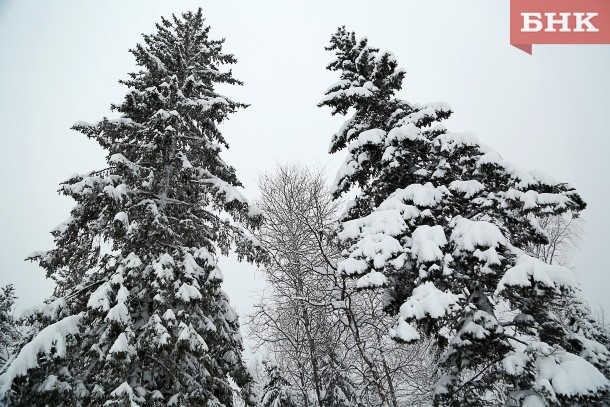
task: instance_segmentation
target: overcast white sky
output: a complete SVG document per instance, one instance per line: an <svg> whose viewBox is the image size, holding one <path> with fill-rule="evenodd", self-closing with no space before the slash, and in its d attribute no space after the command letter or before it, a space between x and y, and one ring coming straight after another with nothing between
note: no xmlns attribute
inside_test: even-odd
<svg viewBox="0 0 610 407"><path fill-rule="evenodd" d="M471 131L510 161L526 167L540 169L575 186L588 203L584 241L575 261L587 300L595 307L601 304L610 312L608 181L610 174L607 120L610 104L610 45L534 46L533 57L509 45L509 1L407 1L403 0L367 1L246 1L0 0L0 259L0 285L15 283L21 309L41 300L52 291L42 269L22 260L32 251L52 248L51 229L67 217L73 202L56 194L59 183L75 172L85 172L104 167L102 149L69 128L78 120L93 122L109 114L110 103L121 101L126 89L116 82L133 69L133 57L126 51L141 40L141 33L151 33L160 16L203 7L214 37L227 37L225 50L234 53L239 61L233 70L246 86L221 90L229 96L253 106L233 116L222 128L232 148L223 157L234 166L245 187L245 194L254 199L257 194L256 178L260 172L272 169L277 161L298 161L326 166L330 181L343 159L343 152L331 157L327 152L330 136L344 121L315 106L325 90L337 77L324 69L332 55L323 49L334 29L344 24L361 36L367 36L371 44L394 52L407 74L402 97L413 102L446 101L456 112L447 125L454 131ZM261 277L253 268L230 260L224 262L225 287L240 315L248 312Z"/></svg>

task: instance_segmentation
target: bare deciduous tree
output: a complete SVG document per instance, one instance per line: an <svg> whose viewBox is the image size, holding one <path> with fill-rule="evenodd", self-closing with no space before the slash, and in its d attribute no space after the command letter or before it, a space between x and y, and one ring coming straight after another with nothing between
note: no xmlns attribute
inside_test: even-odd
<svg viewBox="0 0 610 407"><path fill-rule="evenodd" d="M298 164L278 165L275 172L262 175L259 180L261 195L258 205L265 213L266 221L257 236L273 261L264 269L268 287L262 292L248 323L251 334L259 347L269 353L281 367L299 395L303 406L329 406L332 401L331 377L350 377L357 391L357 398L351 405L384 406L421 405L429 400L431 383L435 370L433 352L426 343L415 346L400 345L387 337L390 323L383 310L382 296L378 293L357 290L354 281L336 276L336 260L340 255L333 234L342 202L333 201L327 188L323 173Z"/></svg>
<svg viewBox="0 0 610 407"><path fill-rule="evenodd" d="M569 267L571 266L570 261L577 250L582 239L583 229L583 222L582 218L576 218L563 215L558 215L532 219L534 223L544 230L548 240L548 244L533 245L525 249L531 255L549 264L557 264Z"/></svg>
<svg viewBox="0 0 610 407"><path fill-rule="evenodd" d="M325 306L332 272L328 267L328 261L324 257L330 250L322 238L325 229L330 228L339 204L331 201L320 173L314 173L300 165L278 166L276 173L261 175L259 183L261 194L259 206L266 214L266 221L257 236L270 255L271 262L265 269L268 286L261 296L249 321L250 331L260 346L266 345L301 394L304 405L323 405L324 387L321 379L319 362L329 349L337 346L341 333L335 329L330 309Z"/></svg>

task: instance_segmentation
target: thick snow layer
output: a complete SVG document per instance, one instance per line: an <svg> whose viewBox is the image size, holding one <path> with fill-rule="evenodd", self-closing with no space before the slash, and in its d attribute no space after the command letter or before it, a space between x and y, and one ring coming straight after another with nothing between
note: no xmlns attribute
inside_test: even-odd
<svg viewBox="0 0 610 407"><path fill-rule="evenodd" d="M498 327L497 320L493 316L486 312L481 310L477 310L472 317L467 320L463 325L458 335L459 336L466 334L478 339L482 339L489 335L491 331L490 330Z"/></svg>
<svg viewBox="0 0 610 407"><path fill-rule="evenodd" d="M450 105L448 103L440 101L435 101L437 102L430 102L419 104L415 104L414 107L419 108L431 108L437 111L450 112L452 109Z"/></svg>
<svg viewBox="0 0 610 407"><path fill-rule="evenodd" d="M339 98L344 98L357 96L358 97L369 97L373 95L372 91L377 89L372 82L368 81L361 86L355 86L358 85L348 81L343 81L335 84L326 92L326 96L319 103L324 103Z"/></svg>
<svg viewBox="0 0 610 407"><path fill-rule="evenodd" d="M604 388L610 388L610 382L599 370L582 358L567 352L561 350L554 352L547 356L539 357L537 361L538 377L536 385L542 388L549 389L549 383L553 391L557 394L568 396L585 395L593 394Z"/></svg>
<svg viewBox="0 0 610 407"><path fill-rule="evenodd" d="M155 314L149 318L148 325L152 327L155 331L155 335L153 335L154 340L160 348L168 344L171 337L167 329L163 324L161 318L156 314ZM175 320L175 318L165 318L165 315L172 310L167 310L163 317L167 320Z"/></svg>
<svg viewBox="0 0 610 407"><path fill-rule="evenodd" d="M464 251L473 252L479 247L497 247L500 245L506 245L506 240L499 228L493 224L485 221L474 221L459 217L453 220L451 224L454 228L449 239L456 244L459 251Z"/></svg>
<svg viewBox="0 0 610 407"><path fill-rule="evenodd" d="M465 318L461 328L456 336L451 339L450 344L456 349L462 346L471 346L473 341L473 340L482 341L493 332L500 333L502 329L495 317L487 312L480 310L476 310L472 316Z"/></svg>
<svg viewBox="0 0 610 407"><path fill-rule="evenodd" d="M363 235L382 233L392 236L396 236L405 231L407 227L399 211L393 210L384 210L374 212L365 217L345 222L344 222L342 231L337 236L342 240L353 239Z"/></svg>
<svg viewBox="0 0 610 407"><path fill-rule="evenodd" d="M465 181L457 180L450 183L448 188L452 191L464 194L466 198L470 198L485 188L483 184L476 180L471 180Z"/></svg>
<svg viewBox="0 0 610 407"><path fill-rule="evenodd" d="M594 340L589 339L582 335L577 333L573 333L565 337L565 339L570 342L581 342L583 349L579 356L583 358L591 363L598 364L607 364L610 360L610 352L605 346Z"/></svg>
<svg viewBox="0 0 610 407"><path fill-rule="evenodd" d="M450 109L448 105L444 103L440 102L434 102L432 103L418 104L414 104L413 107L415 111L402 120L405 122L409 122L417 124L419 122L423 119L428 118L432 118L436 119L438 116L437 111L449 111Z"/></svg>
<svg viewBox="0 0 610 407"><path fill-rule="evenodd" d="M449 388L451 385L453 381L453 377L452 376L447 374L443 374L436 383L434 389L434 395L446 394L449 393Z"/></svg>
<svg viewBox="0 0 610 407"><path fill-rule="evenodd" d="M214 267L217 265L216 260L210 253L208 249L209 248L203 247L196 250L193 255L195 258L203 260L207 265Z"/></svg>
<svg viewBox="0 0 610 407"><path fill-rule="evenodd" d="M209 350L207 344L203 338L195 331L191 325L187 325L181 321L180 325L181 331L178 338L178 341L185 341L189 343L192 350L198 349L202 349L205 351Z"/></svg>
<svg viewBox="0 0 610 407"><path fill-rule="evenodd" d="M80 181L68 184L66 183L60 185L60 191L66 194L71 195L84 195L90 193L94 190L95 185L101 183L106 184L110 181L100 179L100 177L92 177L84 176ZM82 176L75 174L71 178L79 178Z"/></svg>
<svg viewBox="0 0 610 407"><path fill-rule="evenodd" d="M516 184L518 188L523 189L528 187L532 185L537 185L538 183L537 181L526 168L520 167L508 162L504 162L503 165L504 169L508 172L517 184Z"/></svg>
<svg viewBox="0 0 610 407"><path fill-rule="evenodd" d="M415 288L411 296L400 308L399 314L406 319L421 319L429 317L434 318L440 318L450 314L461 297L450 292L444 292L440 290L431 282L427 282Z"/></svg>
<svg viewBox="0 0 610 407"><path fill-rule="evenodd" d="M342 185L346 178L351 176L356 173L359 166L357 162L353 158L351 155L348 155L341 166L337 171L336 176L333 182L331 192L336 192Z"/></svg>
<svg viewBox="0 0 610 407"><path fill-rule="evenodd" d="M401 215L404 220L408 220L416 217L420 215L421 211L417 207L413 205L406 204L402 201L394 196L390 196L379 205L377 211L381 212L386 211L397 211Z"/></svg>
<svg viewBox="0 0 610 407"><path fill-rule="evenodd" d="M130 320L129 311L126 305L122 302L118 302L116 305L109 310L106 316L106 321L115 322L121 325L126 326L128 325Z"/></svg>
<svg viewBox="0 0 610 407"><path fill-rule="evenodd" d="M442 260L443 254L440 247L445 246L447 243L443 228L438 225L433 226L421 225L412 233L412 243L411 250L413 255L417 260L417 264L422 263Z"/></svg>
<svg viewBox="0 0 610 407"><path fill-rule="evenodd" d="M530 169L529 172L531 176L541 184L552 186L558 184L558 181L553 177L545 172L541 170L535 169Z"/></svg>
<svg viewBox="0 0 610 407"><path fill-rule="evenodd" d="M381 144L384 139L386 132L380 129L371 129L359 133L358 137L351 142L348 147L349 153L353 153L355 150L359 149L368 144Z"/></svg>
<svg viewBox="0 0 610 407"><path fill-rule="evenodd" d="M194 258L190 253L186 253L184 259L184 272L186 275L199 277L205 275L203 268L198 265Z"/></svg>
<svg viewBox="0 0 610 407"><path fill-rule="evenodd" d="M208 276L207 280L209 281L213 281L222 282L224 277L223 276L222 271L217 267L215 267L215 268L211 270Z"/></svg>
<svg viewBox="0 0 610 407"><path fill-rule="evenodd" d="M114 217L114 220L122 223L126 225L129 223L128 216L126 212L121 211L121 212L116 213Z"/></svg>
<svg viewBox="0 0 610 407"><path fill-rule="evenodd" d="M328 88L324 93L324 94L328 94L330 92L340 89L348 87L351 83L351 81L346 79L343 79L336 82L330 86Z"/></svg>
<svg viewBox="0 0 610 407"><path fill-rule="evenodd" d="M107 123L122 125L131 126L142 127L142 126L130 118L124 117L118 117L120 118L105 119L109 122Z"/></svg>
<svg viewBox="0 0 610 407"><path fill-rule="evenodd" d="M354 250L350 253L350 258L367 258L373 260L373 266L378 269L384 267L385 263L397 253L401 252L403 249L399 241L392 237L379 232L378 234L366 235L360 241L354 245ZM350 263L344 263L346 259L345 259L339 263L339 268L348 274L356 274L357 272L347 267L353 265Z"/></svg>
<svg viewBox="0 0 610 407"><path fill-rule="evenodd" d="M165 253L159 257L159 260L152 265L156 277L161 280L171 280L174 276L173 269L175 265L173 258L169 254Z"/></svg>
<svg viewBox="0 0 610 407"><path fill-rule="evenodd" d="M398 240L393 237L402 234L408 227L403 219L418 215L419 211L416 207L402 203L398 198L392 196L391 200L386 200L382 205L384 209L380 207L378 211L362 218L346 222L339 235L340 240L356 239L360 238L351 248L350 257L342 260L338 266L338 272L344 274L362 274L368 267L368 262L372 261L374 267L378 269L383 267L385 263L397 254L403 251L402 246ZM416 187L406 192L411 198L415 197L422 200L427 199L428 189L421 186L423 192ZM376 282L367 280L366 284L375 284ZM432 194L439 192L432 188ZM365 279L360 283L365 285Z"/></svg>
<svg viewBox="0 0 610 407"><path fill-rule="evenodd" d="M425 185L417 184L412 184L403 189L398 189L389 196L388 199L395 198L403 202L412 202L419 207L435 207L442 199L443 195L442 191L436 188L430 183L426 183Z"/></svg>
<svg viewBox="0 0 610 407"><path fill-rule="evenodd" d="M124 286L121 286L117 292L117 293L116 297L118 302L126 302L128 298L129 294L129 290Z"/></svg>
<svg viewBox="0 0 610 407"><path fill-rule="evenodd" d="M72 390L72 388L69 384L65 382L60 380L58 376L50 374L46 377L40 386L39 391L51 391L56 390L61 393Z"/></svg>
<svg viewBox="0 0 610 407"><path fill-rule="evenodd" d="M356 285L357 288L371 288L384 286L387 282L387 278L380 272L376 271L371 271L363 276L357 280Z"/></svg>
<svg viewBox="0 0 610 407"><path fill-rule="evenodd" d="M402 319L400 319L396 328L390 329L389 333L392 338L395 338L403 341L408 342L419 340L420 336L416 328Z"/></svg>
<svg viewBox="0 0 610 407"><path fill-rule="evenodd" d="M185 302L189 302L193 299L201 299L202 296L199 290L195 286L187 284L188 283L183 283L178 290L177 295L178 298Z"/></svg>
<svg viewBox="0 0 610 407"><path fill-rule="evenodd" d="M577 279L574 273L568 268L561 266L548 264L532 257L523 254L517 258L517 264L506 272L498 284L497 292L500 292L507 287L513 286L528 287L533 285L533 283L541 284L550 288L557 288L559 287L572 288L577 286Z"/></svg>
<svg viewBox="0 0 610 407"><path fill-rule="evenodd" d="M421 130L413 123L408 123L394 128L388 132L385 143L388 145L394 141L413 140L417 140L428 141L425 137L421 136Z"/></svg>
<svg viewBox="0 0 610 407"><path fill-rule="evenodd" d="M58 298L50 302L41 303L31 307L24 310L20 313L19 318L27 319L36 315L40 315L45 318L48 318L52 320L56 320L59 316L60 312L67 307L66 301L62 298Z"/></svg>
<svg viewBox="0 0 610 407"><path fill-rule="evenodd" d="M176 320L176 317L174 311L171 309L167 309L165 313L163 315L163 319L168 321L171 320Z"/></svg>
<svg viewBox="0 0 610 407"><path fill-rule="evenodd" d="M108 185L104 187L103 192L116 201L120 202L122 201L124 196L126 196L128 192L128 187L124 184L120 184L116 186L116 187L112 185Z"/></svg>
<svg viewBox="0 0 610 407"><path fill-rule="evenodd" d="M473 256L477 258L481 261L488 265L500 265L503 257L499 255L494 247L491 247L483 251L477 249L473 252Z"/></svg>
<svg viewBox="0 0 610 407"><path fill-rule="evenodd" d="M94 127L98 124L96 123L91 123L83 121L76 121L73 125L73 127L90 127L88 128Z"/></svg>
<svg viewBox="0 0 610 407"><path fill-rule="evenodd" d="M58 357L64 357L66 353L66 346L67 336L79 333L79 323L84 313L80 314L69 316L43 329L27 344L23 347L17 356L10 364L5 372L0 378L0 399L2 399L11 386L13 381L16 377L25 375L28 370L38 366L38 355L41 353L49 354L54 350L53 356Z"/></svg>
<svg viewBox="0 0 610 407"><path fill-rule="evenodd" d="M117 353L124 353L128 354L131 353L132 349L129 344L126 334L123 331L117 338L109 350L108 353L107 359L110 359L112 354Z"/></svg>
<svg viewBox="0 0 610 407"><path fill-rule="evenodd" d="M440 150L443 151L451 152L457 148L475 146L479 146L479 141L476 135L472 133L466 132L464 133L448 133L440 135L435 139L435 143L436 143L440 146Z"/></svg>
<svg viewBox="0 0 610 407"><path fill-rule="evenodd" d="M492 164L495 165L501 166L505 163L502 157L498 152L494 151L489 151L482 155L477 161L476 166L480 167L487 164L488 165Z"/></svg>
<svg viewBox="0 0 610 407"><path fill-rule="evenodd" d="M533 190L522 192L511 188L506 194L506 197L510 199L520 200L523 204L523 209L530 209L542 206L551 206L557 210L564 209L570 201L570 198L562 194L548 193L539 193Z"/></svg>
<svg viewBox="0 0 610 407"><path fill-rule="evenodd" d="M363 259L357 259L352 257L348 257L348 258L341 260L338 265L337 273L345 275L360 275L368 269L368 263Z"/></svg>
<svg viewBox="0 0 610 407"><path fill-rule="evenodd" d="M178 152L177 157L181 162L183 170L184 169L192 169L193 167L192 163L190 161L186 155L182 152Z"/></svg>
<svg viewBox="0 0 610 407"><path fill-rule="evenodd" d="M197 167L198 174L202 181L212 186L216 190L218 194L223 196L223 201L228 204L234 201L247 205L250 205L246 197L235 187L215 176L205 169L200 167ZM250 209L252 215L260 214L260 210L253 208L255 209Z"/></svg>
<svg viewBox="0 0 610 407"><path fill-rule="evenodd" d="M514 376L518 376L522 374L525 370L527 364L530 360L529 356L523 352L510 352L502 361L502 365L505 371L510 375Z"/></svg>
<svg viewBox="0 0 610 407"><path fill-rule="evenodd" d="M110 308L110 301L109 297L111 290L111 285L109 282L105 282L96 289L90 296L87 305L88 308L97 309L104 311L108 311Z"/></svg>
<svg viewBox="0 0 610 407"><path fill-rule="evenodd" d="M140 166L134 163L128 159L123 155L119 153L117 153L112 155L109 159L109 163L118 164L120 164L128 168L131 172L136 173L140 170Z"/></svg>
<svg viewBox="0 0 610 407"><path fill-rule="evenodd" d="M123 264L129 269L131 269L139 267L143 264L142 263L138 256L134 253L132 252L124 259Z"/></svg>

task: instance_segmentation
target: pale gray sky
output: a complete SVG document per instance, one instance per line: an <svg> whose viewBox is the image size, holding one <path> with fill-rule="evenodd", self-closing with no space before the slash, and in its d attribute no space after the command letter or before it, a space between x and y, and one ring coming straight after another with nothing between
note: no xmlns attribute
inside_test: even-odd
<svg viewBox="0 0 610 407"><path fill-rule="evenodd" d="M588 203L584 241L575 261L587 300L594 306L601 304L610 311L608 238L610 219L607 213L610 141L604 119L610 108L610 45L534 46L533 57L509 46L509 0L347 1L249 1L91 0L0 0L0 182L3 197L0 201L0 285L15 283L21 309L43 299L52 290L41 269L22 260L29 252L52 248L51 229L67 217L73 202L56 194L58 184L71 174L104 167L102 149L69 128L76 120L95 121L109 114L110 103L121 101L126 89L116 82L133 69L133 57L126 51L142 40L140 34L152 32L160 16L203 7L214 37L226 37L226 51L234 53L239 61L233 70L246 86L221 90L229 96L253 106L233 116L222 128L232 148L223 157L235 167L249 197L257 197L256 174L273 168L277 160L325 165L331 181L345 154L327 155L331 135L343 121L315 106L326 88L338 78L324 69L332 55L323 49L334 29L343 24L379 47L394 52L407 74L402 97L413 102L446 101L456 112L447 125L454 131L471 131L510 161L526 167L540 169L575 186ZM224 261L225 287L240 315L249 312L253 289L261 283L252 266Z"/></svg>

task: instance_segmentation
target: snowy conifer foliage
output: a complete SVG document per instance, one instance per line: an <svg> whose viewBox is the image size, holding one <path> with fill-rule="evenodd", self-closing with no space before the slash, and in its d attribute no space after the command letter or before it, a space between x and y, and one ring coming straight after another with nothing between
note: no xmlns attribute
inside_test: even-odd
<svg viewBox="0 0 610 407"><path fill-rule="evenodd" d="M363 407L364 405L360 400L358 389L353 380L350 376L347 368L339 359L337 354L331 350L328 355L323 358L322 365L323 366L321 375L326 385L326 389L324 397L324 405L328 407Z"/></svg>
<svg viewBox="0 0 610 407"><path fill-rule="evenodd" d="M599 370L609 351L592 337L576 336L553 311L565 295L576 293L576 278L570 269L545 263L526 254L521 248L546 242L545 230L533 219L570 212L575 218L586 205L574 189L540 172L521 169L503 160L497 152L479 142L473 134L448 132L440 122L451 115L450 107L441 103L417 105L395 98L404 76L392 54L369 46L366 39L359 40L343 27L332 36L330 49L337 56L327 69L341 73L340 81L330 87L320 105L331 107L333 114L352 114L332 139L330 153L345 149L348 155L335 180L335 197L356 187L360 191L345 213L338 234L343 250L337 273L356 278L361 289L384 289L387 296L386 311L396 316L396 323L390 334L398 341L410 342L431 335L443 351L440 362L442 369L434 394L435 405L465 406L506 404L536 406L577 403L596 406L610 387L608 379Z"/></svg>
<svg viewBox="0 0 610 407"><path fill-rule="evenodd" d="M13 309L16 297L14 288L10 284L1 288L0 289L0 369L8 361L15 343L20 336L17 326L17 322L13 316Z"/></svg>
<svg viewBox="0 0 610 407"><path fill-rule="evenodd" d="M230 378L241 388L249 405L257 401L249 391L250 376L241 360L242 345L237 317L220 285L223 278L217 264L218 256L234 249L240 258L258 262L262 258L256 241L245 231L244 226L256 228L263 218L236 189L240 184L233 169L218 156L222 148L228 145L216 126L242 105L214 92L218 83L240 84L222 65L236 63L234 56L222 52L222 41L211 40L201 10L162 20L154 34L144 36L144 43L132 50L140 70L123 82L129 89L122 104L112 107L122 115L115 119L105 118L96 124L78 123L73 128L98 142L107 152L108 168L84 175L75 175L61 185L60 192L77 201L67 221L53 231L56 248L32 255L57 284L53 299L30 312L28 318L37 331L23 343L20 353L0 378L0 396L10 405L119 406L233 406Z"/></svg>
<svg viewBox="0 0 610 407"><path fill-rule="evenodd" d="M258 405L258 407L295 407L298 405L294 400L293 392L288 381L283 377L282 372L277 364L269 361L264 362L266 375L266 381L263 387Z"/></svg>

